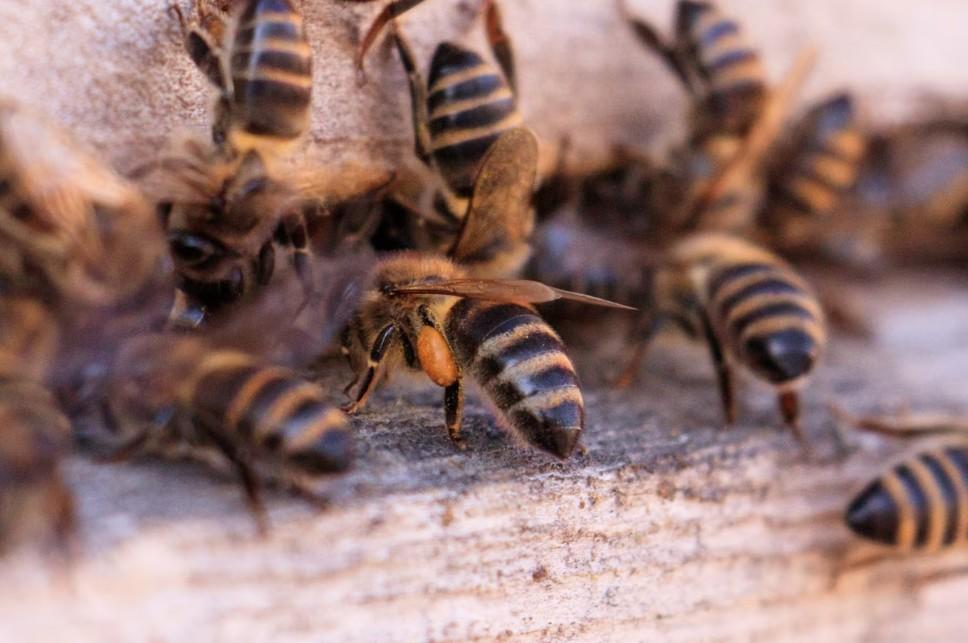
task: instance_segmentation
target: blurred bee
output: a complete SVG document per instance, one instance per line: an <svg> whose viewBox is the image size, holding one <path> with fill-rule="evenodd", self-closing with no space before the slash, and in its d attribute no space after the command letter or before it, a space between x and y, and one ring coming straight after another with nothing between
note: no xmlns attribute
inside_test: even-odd
<svg viewBox="0 0 968 643"><path fill-rule="evenodd" d="M189 26L175 7L185 37L187 50L199 68L219 90L211 141L185 140L174 155L163 158L135 171L158 203L184 299L173 316L178 325L198 326L210 315L245 298L270 282L277 267L277 247L287 253L291 267L304 281L306 298L312 298L317 286L312 281L310 242L306 215L331 202L343 201L385 183L388 177L350 164L336 168L312 169L280 168L280 160L304 134L309 124L312 80L312 52L306 38L302 14L290 0L247 0L225 25L224 16L201 0L197 4L198 17Z"/></svg>
<svg viewBox="0 0 968 643"><path fill-rule="evenodd" d="M136 190L71 142L65 134L12 102L0 100L0 279L5 297L0 302L0 413L5 419L3 444L0 450L0 546L27 539L65 545L74 525L72 498L60 475L60 463L71 443L71 426L51 391L74 386L89 364L96 364L124 338L164 319L171 292L163 259L165 248L162 233L147 203Z"/></svg>
<svg viewBox="0 0 968 643"><path fill-rule="evenodd" d="M868 154L860 175L852 208L867 216L877 248L892 260L909 261L938 260L947 261L964 259L968 245L968 135L967 118L953 118L942 115L876 132L871 137Z"/></svg>
<svg viewBox="0 0 968 643"><path fill-rule="evenodd" d="M712 3L680 0L676 8L674 41L668 43L652 25L631 15L623 2L620 7L639 40L659 55L681 82L693 102L688 139L682 147L673 151L663 193L665 202L654 205L659 212L667 212L659 231L671 237L699 230L744 234L750 232L765 196L764 173L768 160L767 156L780 132L791 102L812 63L812 52L803 52L783 82L774 88L769 87L759 53L747 43L738 22L722 14Z"/></svg>
<svg viewBox="0 0 968 643"><path fill-rule="evenodd" d="M595 298L557 290L533 281L481 279L473 270L475 259L502 246L505 230L529 216L531 192L537 165L537 141L527 129L514 129L502 134L489 150L481 166L463 228L449 258L414 251L388 255L374 267L356 313L343 335L344 350L357 377L347 390L359 383L353 402L344 409L353 414L363 406L384 372L404 367L425 372L434 383L444 388L445 425L452 441L463 449L461 434L464 377L469 373L481 386L499 412L527 442L564 459L575 449L584 425L584 406L577 376L558 336L529 304L563 298L596 304L618 306Z"/></svg>
<svg viewBox="0 0 968 643"><path fill-rule="evenodd" d="M865 135L861 132L852 98L848 93L838 93L812 107L796 126L785 155L779 155L769 178L769 194L761 225L772 245L787 252L813 248L826 243L834 229L845 232L834 217L856 184L865 155Z"/></svg>
<svg viewBox="0 0 968 643"><path fill-rule="evenodd" d="M738 238L720 234L706 233L688 237L673 246L656 271L651 295L652 301L641 327L641 339L633 357L619 381L622 386L628 386L636 374L652 338L663 322L672 321L691 337L704 340L708 345L714 364L727 423L733 423L736 415L732 364L739 363L751 370L754 375L777 388L779 407L783 418L802 442L799 426L799 390L815 366L826 341L825 316L812 289L794 269L770 252Z"/></svg>
<svg viewBox="0 0 968 643"><path fill-rule="evenodd" d="M483 158L501 134L521 125L522 119L517 107L515 69L510 41L505 33L497 4L492 0L486 0L483 9L487 39L500 70L474 52L454 43L444 42L438 45L431 60L428 79L425 84L409 44L396 27L395 18L421 2L399 0L387 5L364 36L357 60L360 69L366 52L380 31L389 23L391 39L399 54L408 78L411 100L416 156L423 166L406 166L398 175L391 189L391 199L411 215L408 219L407 245L417 248L446 250L453 242L468 211L470 198ZM495 276L511 276L520 270L527 257L522 255L520 262Z"/></svg>
<svg viewBox="0 0 968 643"><path fill-rule="evenodd" d="M320 387L282 366L268 366L250 352L225 347L200 336L154 334L136 338L123 347L111 376L111 386L104 417L116 436L125 436L110 458L116 460L142 452L181 455L218 463L228 462L238 471L250 508L263 532L265 528L265 510L260 497L260 480L264 477L281 483L314 498L313 484L320 476L346 471L352 463L352 438L345 414L327 402Z"/></svg>
<svg viewBox="0 0 968 643"><path fill-rule="evenodd" d="M688 0L679 0L676 6L673 42L667 42L652 25L631 15L623 1L620 5L623 13L639 40L648 48L658 54L673 72L693 99L694 105L690 129L693 145L711 136L728 135L743 137L759 115L768 94L765 73L758 51L747 43L740 24L724 14L711 3Z"/></svg>
<svg viewBox="0 0 968 643"><path fill-rule="evenodd" d="M900 551L930 552L966 544L968 540L968 421L958 418L927 416L885 419L869 417L856 417L835 408L835 413L857 428L908 438L938 437L942 439L935 448L925 449L896 463L869 484L852 500L845 514L846 523L853 532L868 540L890 546Z"/></svg>

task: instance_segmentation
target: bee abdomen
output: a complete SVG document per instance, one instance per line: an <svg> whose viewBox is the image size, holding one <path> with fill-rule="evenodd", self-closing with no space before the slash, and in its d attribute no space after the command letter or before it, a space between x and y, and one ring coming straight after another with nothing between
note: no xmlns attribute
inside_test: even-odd
<svg viewBox="0 0 968 643"><path fill-rule="evenodd" d="M801 133L796 157L793 161L790 172L777 188L777 196L802 214L827 214L837 206L843 196L856 182L865 147L864 138L855 125L852 100L848 94L840 94L812 109L804 119L805 127Z"/></svg>
<svg viewBox="0 0 968 643"><path fill-rule="evenodd" d="M968 537L968 448L947 448L941 450L922 453L896 466L866 487L849 506L846 515L846 523L856 534L871 540L903 549L933 550L964 542Z"/></svg>
<svg viewBox="0 0 968 643"><path fill-rule="evenodd" d="M584 425L584 406L577 375L561 341L548 324L531 310L515 304L502 304L465 299L455 305L448 318L449 336L453 338L459 362L470 371L489 397L515 428L528 442L561 458L568 457L576 445Z"/></svg>
<svg viewBox="0 0 968 643"><path fill-rule="evenodd" d="M768 263L742 263L717 270L709 282L709 312L712 323L734 354L738 355L750 368L769 381L778 384L792 381L811 371L825 340L822 311L815 297L800 278L785 267Z"/></svg>
<svg viewBox="0 0 968 643"><path fill-rule="evenodd" d="M241 16L233 45L230 63L233 88L233 117L237 126L250 135L289 139L300 137L308 125L312 79L311 75L312 55L304 30L302 17L289 0L251 0Z"/></svg>
<svg viewBox="0 0 968 643"><path fill-rule="evenodd" d="M702 2L681 2L679 32L690 40L697 60L698 72L710 82L706 105L715 114L727 117L729 129L745 127L754 116L765 93L764 70L758 52L748 46L738 23L726 17L709 4Z"/></svg>
<svg viewBox="0 0 968 643"><path fill-rule="evenodd" d="M452 190L459 196L466 197L470 195L480 162L491 145L504 131L519 125L521 121L510 86L499 72L475 53L449 43L441 43L433 55L428 82L427 106L432 153L438 168Z"/></svg>
<svg viewBox="0 0 968 643"><path fill-rule="evenodd" d="M258 449L278 457L307 473L322 473L346 470L350 464L352 448L347 419L343 413L325 402L318 387L298 377L295 373L282 368L263 367L233 353L222 353L206 360L200 367L201 373L191 394L190 409L198 419L215 424L212 428L251 444Z"/></svg>

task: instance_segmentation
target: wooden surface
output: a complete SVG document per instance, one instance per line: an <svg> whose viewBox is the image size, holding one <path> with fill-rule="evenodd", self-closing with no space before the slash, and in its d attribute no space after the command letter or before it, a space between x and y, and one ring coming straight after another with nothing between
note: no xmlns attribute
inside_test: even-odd
<svg viewBox="0 0 968 643"><path fill-rule="evenodd" d="M205 131L211 98L204 80L183 52L175 21L167 14L168 0L41 0L0 3L0 92L15 95L63 123L124 169L144 161L172 132ZM612 0L515 0L502 3L509 33L515 38L524 115L544 141L548 163L554 146L566 133L573 140L575 170L602 162L616 144L662 147L678 134L683 97L671 76L656 59L642 49L619 18ZM770 0L726 0L722 4L744 20L751 40L761 46L769 73L778 78L803 46L816 46L821 56L804 92L805 101L846 85L858 93L863 107L873 121L891 120L918 111L923 96L968 97L968 66L956 64L966 54L962 26L968 23L968 4L960 0L933 0L927 9L903 0ZM304 0L308 33L315 50L314 118L302 156L323 163L350 157L379 164L398 159L411 149L407 93L399 62L384 43L367 60L370 83L359 86L350 59L361 30L383 3L361 4L336 0ZM404 18L404 30L426 63L439 39L464 39L483 50L482 24L475 17L478 0L431 0ZM628 0L630 7L664 29L671 27L673 1ZM187 10L190 0L178 0Z"/></svg>
<svg viewBox="0 0 968 643"><path fill-rule="evenodd" d="M110 468L72 460L68 473L79 497L84 545L71 573L53 577L27 558L5 562L0 579L0 639L9 640L127 641L132 640L678 640L954 640L965 632L968 554L882 561L851 571L847 563L879 553L853 539L839 521L847 498L896 450L875 438L862 438L847 458L837 452L824 402L833 396L857 410L907 405L968 410L968 300L965 275L928 273L858 287L879 325L874 345L838 338L807 398L807 428L817 453L808 461L778 425L769 394L756 385L744 393L744 422L723 432L706 352L670 336L657 347L641 386L628 394L611 391L603 382L623 353L617 340L580 352L579 368L588 390L587 455L562 464L513 444L475 400L468 405L468 453L455 453L443 432L439 391L399 387L381 392L358 421L360 451L357 469L331 486L334 506L322 515L280 494L270 496L272 534L258 541L236 485L189 464L135 463ZM204 127L208 99L202 80L183 55L161 0L0 3L0 89L52 114L123 169L139 161L174 130ZM651 145L673 135L678 94L667 74L636 46L607 1L519 0L504 3L511 33L518 37L524 113L547 142L569 132L584 164L600 162L615 142ZM968 5L958 0L934 0L929 10L904 2L821 0L814 2L738 0L725 3L743 16L777 74L803 44L815 44L822 54L808 97L847 83L859 90L873 119L889 120L913 112L924 94L963 98L968 84L963 27L968 21ZM370 84L359 88L349 64L349 48L376 7L310 0L306 12L317 55L314 127L302 155L322 162L354 155L380 163L400 157L410 145L402 74L384 46L369 59ZM426 56L437 38L453 36L470 25L474 6L434 0L407 19L405 29ZM642 13L667 25L671 2L639 2ZM335 393L348 375L340 366L323 381Z"/></svg>
<svg viewBox="0 0 968 643"><path fill-rule="evenodd" d="M564 464L518 446L496 427L476 399L467 406L467 453L455 453L443 430L438 390L401 384L381 392L357 421L360 457L355 471L331 485L334 507L320 514L281 494L270 494L272 532L265 542L256 538L236 485L189 464L135 463L106 468L75 460L69 475L79 494L84 543L81 559L69 577L50 579L29 559L8 563L0 588L0 617L7 640L210 640L438 641L443 640L928 640L956 640L967 627L963 607L968 585L968 551L933 557L878 559L882 551L853 539L840 520L846 501L899 447L870 436L852 437L848 454L838 450L825 402L833 398L855 410L913 407L968 411L968 276L932 273L890 280L863 294L878 328L873 345L838 338L807 397L806 426L816 453L808 459L778 424L768 391L752 384L744 390L742 424L723 431L706 352L670 336L659 343L641 386L628 393L613 392L601 381L622 352L614 341L595 353L579 350L579 367L588 389L587 455ZM336 364L324 381L334 391L349 373Z"/></svg>

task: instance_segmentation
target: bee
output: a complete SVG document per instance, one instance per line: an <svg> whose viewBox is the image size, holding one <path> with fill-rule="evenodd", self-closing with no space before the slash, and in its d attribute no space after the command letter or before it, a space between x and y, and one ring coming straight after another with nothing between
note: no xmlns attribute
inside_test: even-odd
<svg viewBox="0 0 968 643"><path fill-rule="evenodd" d="M488 0L483 9L487 39L499 69L471 50L449 41L439 44L433 54L426 85L421 75L410 45L396 27L395 18L421 2L400 0L387 5L364 36L357 60L360 69L367 50L383 27L390 23L390 36L408 76L416 156L423 167L408 166L399 174L390 190L392 199L414 215L410 232L413 247L447 249L453 242L468 211L470 198L483 158L501 134L521 125L522 117L517 107L515 66L509 38L504 31L498 5ZM494 276L510 276L521 269L526 256L513 269Z"/></svg>
<svg viewBox="0 0 968 643"><path fill-rule="evenodd" d="M197 335L146 334L127 343L118 354L118 365L112 370L108 405L103 408L105 420L115 434L125 436L109 458L116 461L141 452L185 455L228 462L236 469L244 488L248 504L261 529L265 531L265 512L260 493L262 475L283 483L313 498L312 483L322 476L346 471L352 464L353 442L346 416L336 407L327 402L321 388L286 367L268 365L253 353L221 345L209 338Z"/></svg>
<svg viewBox="0 0 968 643"><path fill-rule="evenodd" d="M855 417L835 407L835 413L857 428L905 438L932 436L943 438L935 448L925 449L896 463L867 485L850 503L845 514L845 522L853 532L868 540L890 546L900 551L932 552L968 543L968 442L964 439L968 433L968 423L964 419L928 416L899 419L885 419L870 417Z"/></svg>
<svg viewBox="0 0 968 643"><path fill-rule="evenodd" d="M631 15L622 3L623 13L640 41L659 55L684 86L693 103L687 142L672 152L667 171L659 177L661 202L651 204L662 220L656 227L664 238L675 238L689 232L708 231L748 234L753 228L766 195L765 175L769 157L788 113L790 104L813 62L812 51L803 51L783 81L773 88L767 81L759 53L746 42L739 23L723 14L711 3L682 0L677 4L674 41L668 43L652 25Z"/></svg>
<svg viewBox="0 0 968 643"><path fill-rule="evenodd" d="M54 393L74 385L85 373L84 366L95 362L127 337L155 321L163 322L171 291L164 260L164 238L148 204L133 186L115 175L63 133L18 104L0 98L0 279L5 294L0 302L0 414L5 418L3 444L0 448L0 541L5 547L24 538L65 546L74 529L73 498L60 473L60 465L71 444L72 426Z"/></svg>
<svg viewBox="0 0 968 643"><path fill-rule="evenodd" d="M623 386L629 384L644 356L650 341L663 322L672 320L691 337L707 342L714 365L727 424L733 423L736 416L732 363L742 364L758 378L777 388L779 408L783 418L802 442L799 424L799 390L817 363L826 342L825 315L812 289L793 268L771 252L739 238L721 234L706 233L690 236L674 245L655 271L651 295L651 304L641 326L641 339L629 364L619 381Z"/></svg>
<svg viewBox="0 0 968 643"><path fill-rule="evenodd" d="M773 243L784 248L801 246L814 236L823 235L825 227L831 223L830 218L856 184L865 153L865 137L860 129L852 97L846 93L838 93L811 108L798 124L793 134L787 159L777 162L770 178L769 196L763 225L774 239Z"/></svg>
<svg viewBox="0 0 968 643"><path fill-rule="evenodd" d="M691 130L692 142L702 141L713 135L744 136L762 110L768 91L764 68L758 51L748 44L740 24L724 14L712 3L680 0L676 6L673 42L667 42L651 24L631 15L623 2L622 11L638 39L648 48L658 54L682 84L694 101Z"/></svg>
<svg viewBox="0 0 968 643"><path fill-rule="evenodd" d="M355 314L343 334L343 350L357 375L346 391L359 383L353 400L344 410L353 414L363 407L383 372L405 367L426 373L434 383L444 389L445 426L452 441L463 449L461 430L465 376L474 378L509 425L530 444L565 459L577 445L584 426L584 405L577 375L559 337L530 304L563 298L601 305L619 306L596 298L557 290L534 281L481 279L473 272L473 259L499 245L507 222L513 225L528 213L537 160L537 144L533 134L521 127L502 134L485 156L460 236L449 257L411 251L388 255L374 267Z"/></svg>
<svg viewBox="0 0 968 643"><path fill-rule="evenodd" d="M280 169L280 160L308 129L311 102L312 52L306 37L302 14L290 0L247 0L226 24L203 11L204 1L197 4L200 15L189 27L177 10L191 58L219 90L211 141L185 140L173 154L134 171L159 205L184 302L173 316L177 325L198 326L212 315L247 298L269 283L277 267L276 248L286 252L291 269L303 279L307 298L312 297L317 286L312 281L312 258L306 217L325 202L346 200L386 182L387 177L349 165L333 169ZM214 33L204 28L210 21L219 26ZM229 40L222 44L220 33Z"/></svg>

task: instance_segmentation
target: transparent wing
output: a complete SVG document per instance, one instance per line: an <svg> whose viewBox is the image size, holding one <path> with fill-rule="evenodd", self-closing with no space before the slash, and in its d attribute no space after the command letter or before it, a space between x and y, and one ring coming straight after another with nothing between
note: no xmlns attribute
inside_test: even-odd
<svg viewBox="0 0 968 643"><path fill-rule="evenodd" d="M627 310L637 310L632 307L592 296L551 287L536 281L521 280L455 279L431 283L394 287L390 294L413 294L446 295L521 304L544 303L559 300L567 300L592 305Z"/></svg>

